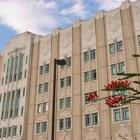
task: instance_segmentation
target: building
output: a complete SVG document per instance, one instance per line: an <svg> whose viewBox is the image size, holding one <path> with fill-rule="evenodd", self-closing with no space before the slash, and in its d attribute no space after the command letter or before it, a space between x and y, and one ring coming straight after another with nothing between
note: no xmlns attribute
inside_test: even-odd
<svg viewBox="0 0 140 140"><path fill-rule="evenodd" d="M57 66L56 95L55 135L56 140L118 140L121 138L116 134L120 134L129 140L135 135L139 140L140 136L140 107L136 104L130 104L114 109L108 108L104 101L95 101L91 104L88 104L85 99L90 91L97 91L100 97L104 97L113 94L112 92L105 92L101 91L109 81L117 79L116 73L124 71L127 72L136 72L140 71L140 60L132 57L133 54L140 54L140 0L133 2L127 0L122 3L120 7L108 12L100 11L92 18L85 21L79 20L74 21L73 25L65 29L55 28L51 34L44 36L40 36L27 32L21 34L12 38L5 48L2 52L0 58L0 76L1 80L0 91L0 112L1 117L0 122L0 139L7 140L51 140L52 104L53 82L54 59L66 59L67 63L66 66ZM132 85L135 87L140 90L140 86Z"/></svg>

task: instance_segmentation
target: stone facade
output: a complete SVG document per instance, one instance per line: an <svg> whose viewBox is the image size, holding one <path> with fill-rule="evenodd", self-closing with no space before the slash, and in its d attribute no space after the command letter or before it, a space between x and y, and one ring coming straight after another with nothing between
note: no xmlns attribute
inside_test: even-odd
<svg viewBox="0 0 140 140"><path fill-rule="evenodd" d="M56 68L56 89L55 112L55 140L120 140L118 134L122 135L129 140L135 135L140 140L140 110L139 105L135 104L126 105L115 110L107 107L104 101L95 102L91 104L85 104L85 94L96 90L101 98L112 94L112 92L105 92L101 91L108 82L119 78L116 74L112 75L112 66L115 66L118 72L122 68L124 68L126 72L138 72L140 69L140 60L132 57L133 54L140 54L140 40L138 41L138 36L140 39L140 0L133 2L127 0L122 3L120 7L108 12L100 11L92 18L86 21L78 20L74 21L73 25L65 29L55 28L51 34L44 36L38 36L28 32L22 34L11 39L9 43L6 44L6 48L2 52L0 56L0 76L2 82L4 76L4 83L0 85L1 93L0 111L3 112L3 103L8 100L8 92L21 88L18 116L10 118L10 116L0 120L0 139L25 140L51 140L52 111L53 89L54 59L66 59L68 63L63 69L57 65ZM20 54L24 54L24 56L28 56L28 62L23 67L23 71L27 69L27 76L23 74L21 79L7 83L5 83L8 59L15 57ZM115 111L119 111L121 119L119 120L115 120ZM15 123L17 127L17 133L13 137L14 129ZM21 108L24 107L24 112L21 117ZM22 95L24 86L26 91L24 96ZM9 127L11 127L11 135L8 134ZM131 85L140 90L140 86ZM12 93L10 97L10 102L12 102ZM7 128L7 132L5 137L5 128ZM6 93L6 99L4 99L4 93ZM70 100L71 104L68 104L68 98ZM15 98L15 107L16 109L16 96ZM6 106L4 112L4 118L6 111ZM129 118L122 118L127 116L128 114ZM6 63L5 71L3 70ZM114 46L114 50L110 47ZM139 104L139 101L134 102ZM8 75L10 77L10 71ZM136 80L140 80L137 77ZM22 125L22 131L20 128ZM87 121L89 120L93 123Z"/></svg>

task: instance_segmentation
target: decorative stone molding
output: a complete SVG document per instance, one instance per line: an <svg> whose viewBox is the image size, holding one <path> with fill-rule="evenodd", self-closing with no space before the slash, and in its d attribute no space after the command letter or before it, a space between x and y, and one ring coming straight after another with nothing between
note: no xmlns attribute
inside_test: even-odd
<svg viewBox="0 0 140 140"><path fill-rule="evenodd" d="M46 116L47 115L41 115L37 116L36 120L37 122L42 121L47 119Z"/></svg>
<svg viewBox="0 0 140 140"><path fill-rule="evenodd" d="M42 55L46 56L51 49L51 36L45 43L42 39L40 42L40 50L41 48L40 52Z"/></svg>
<svg viewBox="0 0 140 140"><path fill-rule="evenodd" d="M121 140L119 136L117 135L119 134L124 137L128 140L131 140L130 134L131 136L130 131L131 130L129 130L125 128L124 129L124 124L121 124L120 126L121 128L116 131L115 136L116 134L116 139L119 140Z"/></svg>
<svg viewBox="0 0 140 140"><path fill-rule="evenodd" d="M92 40L91 39L95 34L95 19L88 27L83 25L82 28L82 38L88 41Z"/></svg>
<svg viewBox="0 0 140 140"><path fill-rule="evenodd" d="M102 10L98 12L97 12L95 16L96 20L97 19L103 18L105 12L106 11Z"/></svg>
<svg viewBox="0 0 140 140"><path fill-rule="evenodd" d="M70 112L68 111L63 111L60 113L60 117L63 117L70 116Z"/></svg>
<svg viewBox="0 0 140 140"><path fill-rule="evenodd" d="M88 112L92 112L98 109L97 108L97 107L92 105L87 107L86 106L85 113Z"/></svg>
<svg viewBox="0 0 140 140"><path fill-rule="evenodd" d="M120 8L123 10L129 8L131 2L129 0L125 0L127 1L122 2Z"/></svg>
<svg viewBox="0 0 140 140"><path fill-rule="evenodd" d="M72 42L72 28L66 35L61 33L60 36L60 47L65 48L63 49L67 49Z"/></svg>
<svg viewBox="0 0 140 140"><path fill-rule="evenodd" d="M75 28L79 27L82 21L83 20L79 19L75 21L74 20L73 28Z"/></svg>
<svg viewBox="0 0 140 140"><path fill-rule="evenodd" d="M89 92L90 90L90 83L88 82L89 83L85 83L84 86L84 92Z"/></svg>
<svg viewBox="0 0 140 140"><path fill-rule="evenodd" d="M111 31L112 32L116 32L117 30L121 25L121 21L120 12L118 12L113 18L108 16L106 16L106 20L107 30Z"/></svg>
<svg viewBox="0 0 140 140"><path fill-rule="evenodd" d="M71 137L67 136L66 132L64 132L62 137L59 138L59 140L70 140L70 138Z"/></svg>
<svg viewBox="0 0 140 140"><path fill-rule="evenodd" d="M54 29L52 33L53 36L58 35L60 30L62 30L62 29L58 27Z"/></svg>
<svg viewBox="0 0 140 140"><path fill-rule="evenodd" d="M91 128L90 131L86 136L85 140L98 140L98 136L94 131L93 133L93 128Z"/></svg>
<svg viewBox="0 0 140 140"><path fill-rule="evenodd" d="M18 52L22 53L20 51L24 50L25 48L26 50L26 46L19 48L14 48L14 50L10 52L7 53L8 55L12 55L14 53L18 53L16 52L20 53Z"/></svg>
<svg viewBox="0 0 140 140"><path fill-rule="evenodd" d="M133 7L133 14L134 20L140 22L140 9L136 7Z"/></svg>

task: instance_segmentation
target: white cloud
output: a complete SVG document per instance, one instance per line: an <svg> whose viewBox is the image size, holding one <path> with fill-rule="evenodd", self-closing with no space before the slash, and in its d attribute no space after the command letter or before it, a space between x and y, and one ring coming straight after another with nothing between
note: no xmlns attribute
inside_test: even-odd
<svg viewBox="0 0 140 140"><path fill-rule="evenodd" d="M0 3L0 23L3 25L10 27L19 33L27 31L27 30L38 34L45 34L50 31L57 26L57 19L55 16L55 9L57 9L57 5L56 2L52 1L50 2L46 2L43 0L10 0L4 1L6 0L1 0ZM43 29L46 29L46 31L43 31Z"/></svg>
<svg viewBox="0 0 140 140"><path fill-rule="evenodd" d="M124 0L92 0L95 1L99 4L99 9L102 10L108 11L119 7L123 1L126 1ZM132 2L137 0L131 0Z"/></svg>
<svg viewBox="0 0 140 140"><path fill-rule="evenodd" d="M60 12L62 15L76 15L77 17L84 18L87 12L85 9L84 5L81 3L76 3L78 4L74 4L72 7L64 9Z"/></svg>
<svg viewBox="0 0 140 140"><path fill-rule="evenodd" d="M11 28L18 33L21 33L27 31L34 32L32 33L38 34L45 35L51 32L55 28L59 26L62 28L70 25L73 24L74 20L78 19L79 18L83 19L87 19L90 17L96 12L95 9L106 10L106 11L111 10L120 6L123 0L71 0L0 0L0 24ZM136 0L132 0L130 1L134 1ZM98 6L97 8L97 4L98 2Z"/></svg>

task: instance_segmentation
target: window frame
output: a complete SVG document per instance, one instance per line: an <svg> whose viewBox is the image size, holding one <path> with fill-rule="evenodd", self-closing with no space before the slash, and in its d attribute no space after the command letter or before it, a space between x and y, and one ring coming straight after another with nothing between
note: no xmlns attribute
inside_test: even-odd
<svg viewBox="0 0 140 140"><path fill-rule="evenodd" d="M92 50L90 50L90 60L92 60L96 59L96 50L94 49Z"/></svg>
<svg viewBox="0 0 140 140"><path fill-rule="evenodd" d="M137 35L138 45L139 47L140 45L140 35Z"/></svg>
<svg viewBox="0 0 140 140"><path fill-rule="evenodd" d="M40 66L39 69L39 75L43 75L43 70L44 66Z"/></svg>
<svg viewBox="0 0 140 140"><path fill-rule="evenodd" d="M130 107L126 106L125 107L117 108L113 109L113 122L116 123L121 122L124 121L122 122L126 121L130 121L131 119L130 111ZM128 109L125 111L129 111L127 112L129 116L127 117L129 118L124 119L124 112L123 111L124 109ZM115 110L118 110L119 114L119 118L120 119L116 120Z"/></svg>
<svg viewBox="0 0 140 140"><path fill-rule="evenodd" d="M110 54L114 54L116 52L116 49L115 49L115 43L109 44L109 50L110 50ZM113 49L112 49L113 48ZM113 50L113 51L112 51Z"/></svg>
<svg viewBox="0 0 140 140"><path fill-rule="evenodd" d="M85 84L87 82L89 82L89 71L85 71L87 72L84 72L84 80Z"/></svg>
<svg viewBox="0 0 140 140"><path fill-rule="evenodd" d="M125 72L125 62L123 61L124 62L119 62L118 65L118 72L121 73ZM124 66L124 71L123 69Z"/></svg>
<svg viewBox="0 0 140 140"><path fill-rule="evenodd" d="M64 88L65 86L65 78L61 78L60 81L60 88ZM62 85L62 83L63 83L63 84Z"/></svg>
<svg viewBox="0 0 140 140"><path fill-rule="evenodd" d="M119 52L123 51L123 42L122 41L118 41L117 43L116 41L117 52ZM121 45L121 46L120 47L120 45Z"/></svg>
<svg viewBox="0 0 140 140"><path fill-rule="evenodd" d="M66 58L66 67L70 67L71 65L71 57L67 57L69 58Z"/></svg>
<svg viewBox="0 0 140 140"><path fill-rule="evenodd" d="M117 64L112 64L111 67L111 76L113 76L117 74ZM116 70L116 73L113 73L113 66Z"/></svg>
<svg viewBox="0 0 140 140"><path fill-rule="evenodd" d="M89 61L89 52L87 51L83 53L83 58L84 60L82 61L86 62Z"/></svg>
<svg viewBox="0 0 140 140"><path fill-rule="evenodd" d="M95 68L94 70L90 70L90 77L91 81L97 80L97 72Z"/></svg>
<svg viewBox="0 0 140 140"><path fill-rule="evenodd" d="M67 76L69 77L66 77L66 87L72 86L71 85L71 76Z"/></svg>
<svg viewBox="0 0 140 140"><path fill-rule="evenodd" d="M50 69L50 65L49 64L45 64L45 74L48 73L49 73Z"/></svg>
<svg viewBox="0 0 140 140"><path fill-rule="evenodd" d="M99 116L99 112L97 110L96 112L88 113L84 114L84 118L83 116L84 122L84 127L90 127L95 126L99 126ZM95 116L97 116L97 120L98 122L96 123L94 123L93 116L94 114L98 114ZM88 121L89 123L87 125L86 121L87 123L86 119L87 121L86 116L88 116Z"/></svg>

